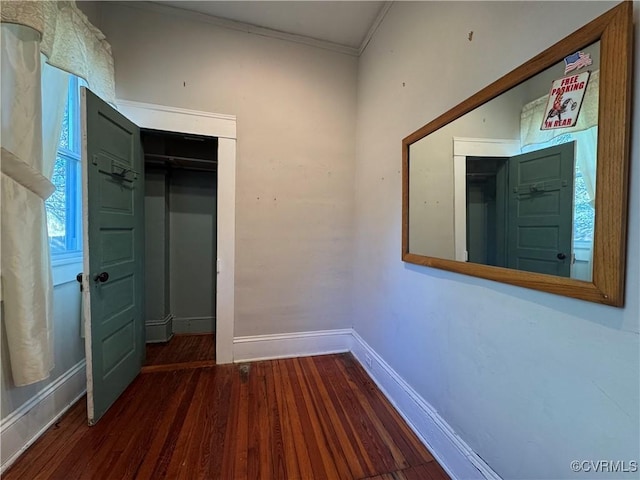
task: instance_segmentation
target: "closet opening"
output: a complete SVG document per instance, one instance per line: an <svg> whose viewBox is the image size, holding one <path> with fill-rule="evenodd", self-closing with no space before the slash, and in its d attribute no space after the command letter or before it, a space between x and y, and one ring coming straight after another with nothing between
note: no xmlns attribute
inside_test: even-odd
<svg viewBox="0 0 640 480"><path fill-rule="evenodd" d="M218 141L215 137L142 129L141 134L145 165L145 288L146 370L166 367L177 364L215 364L216 303L217 173Z"/></svg>

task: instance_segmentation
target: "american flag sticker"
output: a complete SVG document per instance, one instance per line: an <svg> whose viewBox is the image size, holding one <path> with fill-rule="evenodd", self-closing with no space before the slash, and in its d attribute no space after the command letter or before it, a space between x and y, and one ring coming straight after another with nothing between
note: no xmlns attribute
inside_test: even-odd
<svg viewBox="0 0 640 480"><path fill-rule="evenodd" d="M592 65L592 60L589 53L585 53L580 51L568 56L564 58L565 66L565 75L570 72L576 70L580 69L584 67Z"/></svg>

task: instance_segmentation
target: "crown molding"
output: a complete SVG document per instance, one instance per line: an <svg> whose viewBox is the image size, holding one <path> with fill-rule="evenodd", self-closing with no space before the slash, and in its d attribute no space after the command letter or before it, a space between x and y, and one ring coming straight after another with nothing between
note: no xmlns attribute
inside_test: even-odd
<svg viewBox="0 0 640 480"><path fill-rule="evenodd" d="M372 24L364 38L362 43L358 50L358 57L362 54L368 45L370 41L386 16L394 1L386 1L383 5L378 14L376 18Z"/></svg>
<svg viewBox="0 0 640 480"><path fill-rule="evenodd" d="M284 32L277 30L206 14L183 9L177 7L159 4L147 1L123 1L119 0L106 2L106 4L112 5L116 5L159 13L194 21L197 21L220 27L252 34L306 45L347 55L358 57L363 47L356 48L310 37ZM368 42L370 38L369 33L365 39ZM385 6L382 10L389 8ZM377 17L376 22L379 24Z"/></svg>

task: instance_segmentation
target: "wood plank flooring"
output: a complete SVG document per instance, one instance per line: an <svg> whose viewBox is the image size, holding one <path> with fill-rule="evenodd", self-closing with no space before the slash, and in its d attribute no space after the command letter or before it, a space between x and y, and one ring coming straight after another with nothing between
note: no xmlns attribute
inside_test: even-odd
<svg viewBox="0 0 640 480"><path fill-rule="evenodd" d="M146 354L145 371L169 370L181 367L177 364L183 364L187 363L197 367L215 365L215 336L212 334L176 334L168 343L146 344Z"/></svg>
<svg viewBox="0 0 640 480"><path fill-rule="evenodd" d="M383 396L351 354L321 356L141 374L95 427L87 427L84 400L78 404L27 451L3 476L4 480L31 479L223 479L341 480L346 479L394 480L446 480L447 475Z"/></svg>

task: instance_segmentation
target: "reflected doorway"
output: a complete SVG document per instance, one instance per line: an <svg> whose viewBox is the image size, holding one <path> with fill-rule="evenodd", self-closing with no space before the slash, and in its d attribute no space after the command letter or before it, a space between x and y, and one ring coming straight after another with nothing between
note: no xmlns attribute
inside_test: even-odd
<svg viewBox="0 0 640 480"><path fill-rule="evenodd" d="M507 183L506 179L507 159L498 157L467 157L466 172L466 187L467 253L469 262L502 267L506 267L506 248L505 243Z"/></svg>
<svg viewBox="0 0 640 480"><path fill-rule="evenodd" d="M466 157L466 214L467 254L470 262L570 278L572 259L573 181L575 166L574 143L572 142L510 157Z"/></svg>

